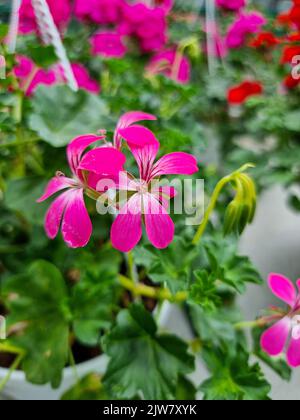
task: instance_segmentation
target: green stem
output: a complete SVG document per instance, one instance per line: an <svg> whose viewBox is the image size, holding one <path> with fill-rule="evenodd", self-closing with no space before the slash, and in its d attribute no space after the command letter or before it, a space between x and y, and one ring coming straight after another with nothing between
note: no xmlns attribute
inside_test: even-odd
<svg viewBox="0 0 300 420"><path fill-rule="evenodd" d="M25 354L24 350L11 345L6 343L1 344L0 342L0 351L18 355L14 361L9 369L8 373L7 374L4 379L0 382L0 392L3 391L3 390L9 381L13 373L19 366L23 359L25 355Z"/></svg>
<svg viewBox="0 0 300 420"><path fill-rule="evenodd" d="M234 325L235 330L251 329L258 327L261 327L265 325L267 323L262 319L257 319L259 320L251 321L247 321L238 323Z"/></svg>
<svg viewBox="0 0 300 420"><path fill-rule="evenodd" d="M188 292L179 292L174 295L166 288L159 289L139 283L135 284L129 279L124 276L119 275L119 281L122 286L133 294L133 295L141 297L141 296L150 298L158 300L166 300L175 303L182 303L186 301L188 297Z"/></svg>
<svg viewBox="0 0 300 420"><path fill-rule="evenodd" d="M204 233L208 223L210 219L210 217L215 208L220 194L222 190L228 183L232 181L232 175L230 175L220 180L215 189L212 196L208 207L205 212L204 218L195 235L193 241L192 240L193 245L197 245L200 241Z"/></svg>

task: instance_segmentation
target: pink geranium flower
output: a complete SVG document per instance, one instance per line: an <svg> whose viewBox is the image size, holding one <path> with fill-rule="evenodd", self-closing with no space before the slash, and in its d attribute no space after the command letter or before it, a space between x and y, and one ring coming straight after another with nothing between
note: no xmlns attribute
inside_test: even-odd
<svg viewBox="0 0 300 420"><path fill-rule="evenodd" d="M95 55L101 55L105 57L123 58L127 51L127 47L124 43L123 38L120 34L113 32L98 32L91 38L92 54Z"/></svg>
<svg viewBox="0 0 300 420"><path fill-rule="evenodd" d="M40 69L30 58L23 56L18 56L17 59L18 64L14 68L14 74L18 79L20 84L20 88L24 91L26 96L30 96L34 94L38 86L42 85L51 86L61 83L65 83L66 80L60 66L56 65L49 69ZM91 93L96 94L100 93L100 87L98 83L91 78L86 68L82 65L78 63L73 63L72 68L74 75L79 87Z"/></svg>
<svg viewBox="0 0 300 420"><path fill-rule="evenodd" d="M23 56L17 56L17 62L18 64L14 67L13 71L15 75L18 79L20 84L20 88L23 90L26 96L31 96L36 90L39 85L51 86L57 83L56 75L54 70L47 70L38 68L35 64L30 58Z"/></svg>
<svg viewBox="0 0 300 420"><path fill-rule="evenodd" d="M54 20L59 29L62 29L66 27L71 17L72 6L70 0L47 0L48 5ZM22 0L20 9L19 13L20 17L19 29L22 34L25 34L37 31L37 27L35 14L30 0Z"/></svg>
<svg viewBox="0 0 300 420"><path fill-rule="evenodd" d="M143 52L149 52L158 50L164 46L167 40L167 26L166 13L164 9L159 7L153 8L141 3L130 5L128 3L124 10L124 18L119 26L119 30L121 34L135 36L138 40L141 48Z"/></svg>
<svg viewBox="0 0 300 420"><path fill-rule="evenodd" d="M69 178L62 175L58 175L51 180L46 188L44 195L37 202L42 202L57 193L66 190L57 198L54 201L47 212L45 222L45 228L47 235L50 239L55 239L61 227L63 238L69 247L74 248L82 247L86 246L90 239L92 232L92 225L84 200L84 193L93 187L96 178L101 179L101 177L116 177L122 169L126 159L124 155L119 151L111 147L101 147L91 150L84 154L85 150L92 144L104 138L93 135L87 135L76 138L68 145L67 154L69 164L73 177Z"/></svg>
<svg viewBox="0 0 300 420"><path fill-rule="evenodd" d="M88 71L82 64L78 63L72 63L71 65L74 76L80 89L84 90L93 94L99 94L101 89L99 83L93 79L91 77ZM55 70L57 77L57 82L61 82L66 83L66 80L62 70L60 66L55 66Z"/></svg>
<svg viewBox="0 0 300 420"><path fill-rule="evenodd" d="M127 191L131 197L121 209L119 214L113 224L111 231L111 240L114 247L123 252L128 252L134 248L140 241L142 236L142 222L144 221L147 234L150 241L157 249L165 249L172 241L174 237L175 227L173 222L167 211L168 207L168 201L176 195L175 189L168 187L159 187L156 183L162 175L173 175L177 174L192 175L198 171L197 161L194 156L184 153L172 153L163 157L155 163L160 144L151 131L145 128L137 126L133 126L123 129L119 129L119 135L126 139L137 162L140 175L138 179L126 173L120 179L118 189ZM144 146L138 145L139 139L143 137L147 144Z"/></svg>
<svg viewBox="0 0 300 420"><path fill-rule="evenodd" d="M237 11L246 6L246 0L216 0L216 3L218 6L228 10L235 11Z"/></svg>
<svg viewBox="0 0 300 420"><path fill-rule="evenodd" d="M297 281L298 291L290 280L279 274L271 274L269 278L269 286L274 295L280 299L290 307L286 313L279 311L279 315L274 316L275 319L280 319L277 323L267 330L263 335L261 339L261 345L264 351L271 356L279 356L284 350L290 338L290 341L287 350L287 358L288 362L291 367L296 367L300 366L300 280Z"/></svg>
<svg viewBox="0 0 300 420"><path fill-rule="evenodd" d="M122 18L123 14L123 10L126 4L125 0L75 0L74 14L78 19L86 21L91 21L100 24L116 24L120 22Z"/></svg>
<svg viewBox="0 0 300 420"><path fill-rule="evenodd" d="M254 34L260 31L261 27L267 22L264 16L259 13L254 12L249 14L241 13L236 20L230 27L227 34L226 41L228 48L233 48L231 49L239 48L244 45L249 34Z"/></svg>
<svg viewBox="0 0 300 420"><path fill-rule="evenodd" d="M175 50L173 49L160 52L152 57L148 66L146 70L151 74L162 74L178 83L185 84L190 81L191 73L191 67L188 58L184 56Z"/></svg>

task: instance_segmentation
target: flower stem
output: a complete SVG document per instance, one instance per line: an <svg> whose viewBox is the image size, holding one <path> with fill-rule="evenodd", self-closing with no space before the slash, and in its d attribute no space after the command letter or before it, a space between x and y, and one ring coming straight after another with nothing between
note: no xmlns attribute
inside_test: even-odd
<svg viewBox="0 0 300 420"><path fill-rule="evenodd" d="M165 288L158 289L141 283L134 283L129 279L122 275L119 275L119 281L122 286L129 291L133 293L133 295L141 297L146 297L158 300L166 300L175 303L182 303L186 301L188 297L188 292L179 292L173 295L169 289Z"/></svg>
<svg viewBox="0 0 300 420"><path fill-rule="evenodd" d="M266 323L267 322L263 319L257 319L259 320L241 322L234 325L235 330L252 329L258 327L263 327Z"/></svg>
<svg viewBox="0 0 300 420"><path fill-rule="evenodd" d="M11 345L6 343L1 344L0 342L0 351L9 353L17 355L16 359L14 361L9 369L8 373L0 383L0 392L3 391L3 390L9 381L13 373L19 366L25 355L25 351L24 350Z"/></svg>
<svg viewBox="0 0 300 420"><path fill-rule="evenodd" d="M215 189L212 196L208 207L205 212L204 218L197 231L192 242L194 244L192 245L197 245L200 241L204 233L208 223L210 219L210 217L215 208L220 194L222 190L232 179L232 175L230 175L220 180Z"/></svg>

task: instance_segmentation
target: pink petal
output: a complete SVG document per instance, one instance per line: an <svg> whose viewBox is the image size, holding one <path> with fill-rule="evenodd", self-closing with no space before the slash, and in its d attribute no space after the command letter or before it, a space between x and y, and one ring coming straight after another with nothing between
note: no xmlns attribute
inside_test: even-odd
<svg viewBox="0 0 300 420"><path fill-rule="evenodd" d="M300 366L300 339L296 340L292 338L291 341L290 345L288 349L287 356L288 363L290 366L295 368Z"/></svg>
<svg viewBox="0 0 300 420"><path fill-rule="evenodd" d="M122 252L128 252L132 250L139 242L142 236L142 200L140 194L135 194L121 210L119 215L117 217L112 226L111 233L111 241L113 246L117 249Z"/></svg>
<svg viewBox="0 0 300 420"><path fill-rule="evenodd" d="M126 158L124 154L112 147L104 147L100 148L94 149L85 154L80 163L78 169L90 171L97 173L95 174L112 175L116 175L123 170L123 167L126 161Z"/></svg>
<svg viewBox="0 0 300 420"><path fill-rule="evenodd" d="M159 249L163 249L168 247L174 238L175 230L175 226L171 218L165 209L153 195L148 193L143 195L144 210L145 216L145 222L147 234L149 239L153 246Z"/></svg>
<svg viewBox="0 0 300 420"><path fill-rule="evenodd" d="M143 121L147 121L156 120L156 116L139 111L130 111L132 112L125 113L119 120L116 129L114 139L115 147L119 149L121 147L122 141L121 137L119 134L119 130L122 129L126 128L138 122Z"/></svg>
<svg viewBox="0 0 300 420"><path fill-rule="evenodd" d="M159 160L154 167L151 174L151 178L158 177L164 175L191 175L199 171L198 167L197 160L193 155L181 152L177 152L166 155Z"/></svg>
<svg viewBox="0 0 300 420"><path fill-rule="evenodd" d="M273 293L273 294L286 303L292 308L293 308L296 302L296 291L293 283L287 278L282 275L274 273L271 273L268 280L269 286Z"/></svg>
<svg viewBox="0 0 300 420"><path fill-rule="evenodd" d="M137 162L139 168L140 174L140 178L145 181L149 181L154 162L158 152L160 145L156 139L150 143L143 145L145 146L140 146L129 142L129 147Z"/></svg>
<svg viewBox="0 0 300 420"><path fill-rule="evenodd" d="M300 292L300 279L298 279L296 283L298 288L299 294Z"/></svg>
<svg viewBox="0 0 300 420"><path fill-rule="evenodd" d="M129 145L132 145L142 147L149 144L155 144L159 143L152 131L145 127L137 125L133 125L135 126L128 127L124 129L120 129L119 132L120 136L126 140Z"/></svg>
<svg viewBox="0 0 300 420"><path fill-rule="evenodd" d="M62 226L62 233L64 240L70 248L77 248L86 246L90 239L92 232L92 224L84 202L83 191L82 189L75 189L70 192L68 199L68 203L66 207L65 212L63 219Z"/></svg>
<svg viewBox="0 0 300 420"><path fill-rule="evenodd" d="M70 197L71 191L67 191L58 197L51 205L48 210L46 214L45 221L45 228L47 236L51 239L54 239L57 235L60 227L63 214L66 206Z"/></svg>
<svg viewBox="0 0 300 420"><path fill-rule="evenodd" d="M71 179L63 176L57 176L53 178L52 178L46 187L45 192L37 201L39 203L43 202L56 193L62 190L70 187L75 185L75 181Z"/></svg>
<svg viewBox="0 0 300 420"><path fill-rule="evenodd" d="M263 350L271 356L277 356L282 353L285 347L290 332L291 326L291 322L290 318L286 317L280 321L275 324L270 328L266 331L264 333L261 338L261 346Z"/></svg>
<svg viewBox="0 0 300 420"><path fill-rule="evenodd" d="M69 165L72 171L76 176L77 174L77 170L83 153L87 147L96 142L104 139L104 136L98 136L91 134L86 135L80 136L71 141L67 149L67 154Z"/></svg>
<svg viewBox="0 0 300 420"><path fill-rule="evenodd" d="M170 201L172 198L176 197L177 193L176 189L174 187L164 186L160 186L152 189L151 190L151 194L153 194L157 200L159 200L166 209L168 210Z"/></svg>

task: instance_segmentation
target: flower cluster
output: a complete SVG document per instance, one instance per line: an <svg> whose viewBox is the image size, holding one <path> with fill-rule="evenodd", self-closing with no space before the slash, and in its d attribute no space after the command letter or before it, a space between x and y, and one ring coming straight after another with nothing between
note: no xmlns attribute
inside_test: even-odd
<svg viewBox="0 0 300 420"><path fill-rule="evenodd" d="M117 191L125 191L129 194L125 203L116 203L116 209L119 213L112 226L111 233L111 240L114 247L123 252L128 252L138 244L142 236L142 222L144 221L147 234L150 241L156 248L164 249L173 241L175 228L172 220L168 213L169 201L177 194L173 188L158 186L157 182L163 175L192 175L198 171L197 161L194 156L181 152L168 154L155 163L160 145L152 132L145 127L136 123L143 120L155 120L154 116L140 112L129 112L121 117L117 126L112 144L106 142L105 136L85 135L73 140L68 147L67 152L68 161L73 177L69 178L61 174L54 177L49 183L44 194L38 201L42 202L59 192L65 190L52 204L47 213L45 223L46 232L49 238L53 239L57 236L60 226L65 242L72 248L83 247L89 242L92 232L92 225L84 201L84 193L93 198L98 197L106 197L108 181L112 181ZM124 139L138 164L139 177L135 178L124 169L126 158L121 151ZM102 142L99 146L85 153L86 149L95 142Z"/></svg>
<svg viewBox="0 0 300 420"><path fill-rule="evenodd" d="M72 9L71 0L47 0L47 2L55 23L59 29L63 30L68 24L71 18ZM22 0L20 10L19 12L20 16L20 20L19 29L21 33L26 34L37 31L37 27L35 14L32 5L31 0Z"/></svg>
<svg viewBox="0 0 300 420"><path fill-rule="evenodd" d="M298 292L290 280L279 274L271 274L269 278L269 286L275 296L288 305L288 310L284 311L279 308L272 308L273 315L268 319L271 321L278 321L273 325L262 335L261 342L262 349L271 356L279 356L285 349L288 342L287 353L287 358L288 362L291 367L300 367L300 280L297 281Z"/></svg>
<svg viewBox="0 0 300 420"><path fill-rule="evenodd" d="M49 69L40 68L29 58L25 56L18 56L17 58L18 62L13 71L15 75L19 80L20 88L24 91L26 96L31 96L36 90L39 85L43 85L50 86L66 82L64 74L60 66L56 65ZM91 93L96 94L100 93L100 86L96 81L92 79L84 66L78 63L73 63L72 68L74 75L79 87Z"/></svg>
<svg viewBox="0 0 300 420"><path fill-rule="evenodd" d="M226 43L228 47L234 49L242 47L246 42L248 35L257 33L266 22L265 18L261 14L256 12L250 13L240 13L238 17L230 27L228 31L226 39Z"/></svg>

